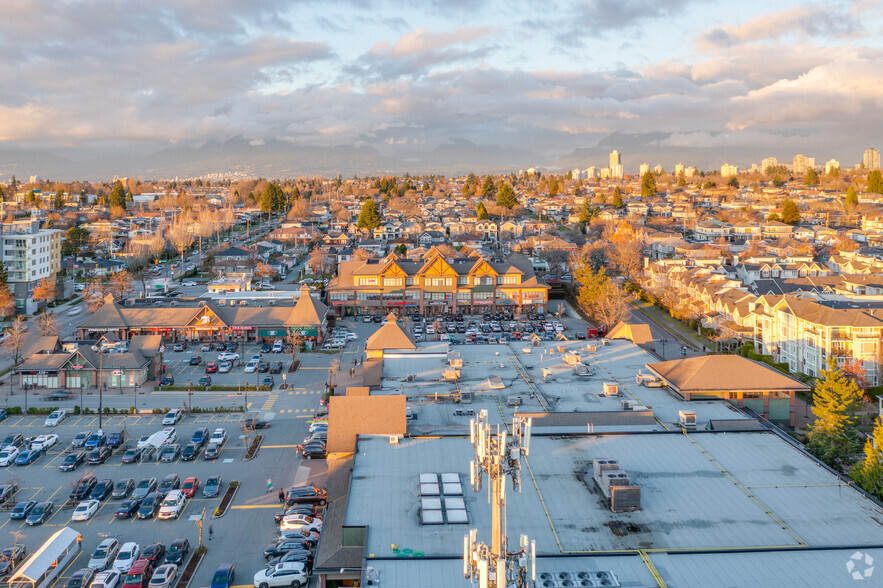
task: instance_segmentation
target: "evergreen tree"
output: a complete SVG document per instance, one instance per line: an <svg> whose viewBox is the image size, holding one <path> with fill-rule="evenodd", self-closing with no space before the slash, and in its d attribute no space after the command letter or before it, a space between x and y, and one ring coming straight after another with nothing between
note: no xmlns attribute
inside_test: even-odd
<svg viewBox="0 0 883 588"><path fill-rule="evenodd" d="M808 428L808 438L807 447L812 453L831 466L849 459L859 448L855 427L856 415L863 394L859 386L840 369L836 365L834 357L828 357L828 369L821 372L823 379L817 379L813 396L813 404L812 411L816 419Z"/></svg>
<svg viewBox="0 0 883 588"><path fill-rule="evenodd" d="M819 176L815 169L810 167L806 171L804 179L804 184L807 186L817 186L819 183Z"/></svg>
<svg viewBox="0 0 883 588"><path fill-rule="evenodd" d="M283 212L287 204L287 200L280 186L276 183L271 182L267 184L261 196L261 210L265 212Z"/></svg>
<svg viewBox="0 0 883 588"><path fill-rule="evenodd" d="M0 261L0 286L6 286L8 278L8 272L4 265L2 261Z"/></svg>
<svg viewBox="0 0 883 588"><path fill-rule="evenodd" d="M509 209L511 209L519 204L519 202L512 186L508 183L504 183L500 189L496 199L497 204L502 207Z"/></svg>
<svg viewBox="0 0 883 588"><path fill-rule="evenodd" d="M683 175L681 175L678 177L678 181L677 183L678 187L685 187L686 183L685 179Z"/></svg>
<svg viewBox="0 0 883 588"><path fill-rule="evenodd" d="M734 176L732 176L727 183L728 186L738 189L740 186L738 179Z"/></svg>
<svg viewBox="0 0 883 588"><path fill-rule="evenodd" d="M494 199L496 195L496 187L491 176L486 176L482 185L481 190L481 196L486 199Z"/></svg>
<svg viewBox="0 0 883 588"><path fill-rule="evenodd" d="M874 170L869 174L867 182L867 186L866 191L869 193L883 194L883 177L880 170Z"/></svg>
<svg viewBox="0 0 883 588"><path fill-rule="evenodd" d="M117 206L125 209L125 190L121 181L120 180L116 180L111 190L108 202L108 206L111 207Z"/></svg>
<svg viewBox="0 0 883 588"><path fill-rule="evenodd" d="M772 182L775 187L781 187L784 183L784 182L781 177L777 174L773 176Z"/></svg>
<svg viewBox="0 0 883 588"><path fill-rule="evenodd" d="M476 215L479 220L485 220L489 218L486 208L483 202L479 201L476 207Z"/></svg>
<svg viewBox="0 0 883 588"><path fill-rule="evenodd" d="M579 217L579 223L586 223L590 221L593 214L593 210L587 197L582 206Z"/></svg>
<svg viewBox="0 0 883 588"><path fill-rule="evenodd" d="M851 185L847 190L844 202L844 206L848 209L854 209L859 203L857 195L854 188Z"/></svg>
<svg viewBox="0 0 883 588"><path fill-rule="evenodd" d="M53 206L56 210L60 210L64 209L65 205L64 195L63 191L60 189L56 191Z"/></svg>
<svg viewBox="0 0 883 588"><path fill-rule="evenodd" d="M376 202L372 199L368 199L364 203L360 212L357 223L357 228L362 228L373 229L379 226L382 222L382 218Z"/></svg>
<svg viewBox="0 0 883 588"><path fill-rule="evenodd" d="M649 198L655 196L657 192L656 179L655 175L649 171L643 174L641 180L641 194L642 198Z"/></svg>
<svg viewBox="0 0 883 588"><path fill-rule="evenodd" d="M620 187L616 186L614 190L612 200L612 204L615 208L619 209L623 208L624 205L622 197L622 193Z"/></svg>
<svg viewBox="0 0 883 588"><path fill-rule="evenodd" d="M851 475L858 485L866 491L874 495L879 499L883 499L883 418L877 417L871 437L866 439L864 447L865 459L851 469Z"/></svg>
<svg viewBox="0 0 883 588"><path fill-rule="evenodd" d="M789 199L787 199L782 203L781 216L781 222L792 225L796 225L800 223L801 219L800 213L795 203Z"/></svg>
<svg viewBox="0 0 883 588"><path fill-rule="evenodd" d="M557 177L553 176L550 181L548 193L549 196L552 197L556 196L559 192L560 189L559 184Z"/></svg>

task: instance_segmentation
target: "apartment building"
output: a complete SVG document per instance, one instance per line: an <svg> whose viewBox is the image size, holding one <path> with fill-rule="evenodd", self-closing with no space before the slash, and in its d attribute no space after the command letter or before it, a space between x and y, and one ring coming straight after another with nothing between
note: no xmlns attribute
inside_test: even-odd
<svg viewBox="0 0 883 588"><path fill-rule="evenodd" d="M8 273L8 283L16 300L16 307L18 312L30 314L37 310L37 306L32 297L34 287L43 278L55 279L61 268L61 251L62 231L55 229L41 229L41 224L38 218L2 223L2 239L3 243L2 260Z"/></svg>
<svg viewBox="0 0 883 588"><path fill-rule="evenodd" d="M755 316L755 347L764 354L771 355L774 361L787 363L790 371L817 377L826 366L829 357L834 357L838 365L843 366L847 361L856 360L864 372L867 385L875 386L881 384L881 343L883 339L883 307L862 308L850 301L819 301L812 299L784 295L780 296L763 296L751 305Z"/></svg>
<svg viewBox="0 0 883 588"><path fill-rule="evenodd" d="M329 283L327 290L330 304L344 314L384 314L397 307L408 313L420 312L430 314L496 312L507 308L515 312L544 312L547 305L549 287L536 277L531 261L523 255L514 255L505 260L484 258L478 255L460 258L446 258L434 246L418 259L403 259L391 253L387 258L344 262L340 264L338 276Z"/></svg>

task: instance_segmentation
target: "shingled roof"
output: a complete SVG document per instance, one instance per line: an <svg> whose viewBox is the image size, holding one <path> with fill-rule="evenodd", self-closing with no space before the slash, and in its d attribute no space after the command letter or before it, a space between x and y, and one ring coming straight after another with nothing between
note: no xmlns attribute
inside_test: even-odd
<svg viewBox="0 0 883 588"><path fill-rule="evenodd" d="M368 339L366 343L366 350L405 349L416 350L416 345L398 324L395 315L390 313L387 318L388 322L372 335Z"/></svg>
<svg viewBox="0 0 883 588"><path fill-rule="evenodd" d="M741 391L808 391L810 387L764 364L736 355L709 355L647 364L647 367L679 392L697 393L706 392Z"/></svg>
<svg viewBox="0 0 883 588"><path fill-rule="evenodd" d="M327 312L327 306L321 302L312 298L310 294L309 286L305 284L300 288L300 296L289 317L286 324L297 326L316 326L321 325Z"/></svg>

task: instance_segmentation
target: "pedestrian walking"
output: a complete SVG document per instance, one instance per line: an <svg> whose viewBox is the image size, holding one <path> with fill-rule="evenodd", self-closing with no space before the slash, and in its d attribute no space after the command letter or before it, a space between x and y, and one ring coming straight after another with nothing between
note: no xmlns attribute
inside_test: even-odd
<svg viewBox="0 0 883 588"><path fill-rule="evenodd" d="M285 500L285 492L280 488L278 492L279 501L284 504Z"/></svg>
<svg viewBox="0 0 883 588"><path fill-rule="evenodd" d="M213 534L213 528L211 524L210 524L208 528L208 539L211 540L212 540Z"/></svg>
<svg viewBox="0 0 883 588"><path fill-rule="evenodd" d="M268 493L272 491L273 487L272 479L268 478L267 483L267 488L266 492Z"/></svg>

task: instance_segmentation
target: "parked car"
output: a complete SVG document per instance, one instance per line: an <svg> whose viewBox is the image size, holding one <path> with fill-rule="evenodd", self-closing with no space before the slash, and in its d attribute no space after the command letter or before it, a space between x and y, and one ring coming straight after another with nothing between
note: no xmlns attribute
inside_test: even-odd
<svg viewBox="0 0 883 588"><path fill-rule="evenodd" d="M84 448L86 441L91 435L91 431L84 431L77 434L73 439L71 443L72 447L77 448Z"/></svg>
<svg viewBox="0 0 883 588"><path fill-rule="evenodd" d="M134 488L134 478L125 478L116 482L116 483L112 492L112 498L120 500L125 499L131 494Z"/></svg>
<svg viewBox="0 0 883 588"><path fill-rule="evenodd" d="M182 512L187 501L187 497L181 489L169 491L162 502L159 511L159 519L164 520L173 519L177 519Z"/></svg>
<svg viewBox="0 0 883 588"><path fill-rule="evenodd" d="M146 546L143 550L141 555L141 559L150 561L155 564L158 564L164 557L166 549L163 543L159 542L155 542Z"/></svg>
<svg viewBox="0 0 883 588"><path fill-rule="evenodd" d="M160 462L173 462L179 458L181 452L181 448L180 444L172 444L163 446L160 456Z"/></svg>
<svg viewBox="0 0 883 588"><path fill-rule="evenodd" d="M94 474L86 473L78 482L76 487L71 492L69 496L71 499L83 500L88 496L97 484L97 480Z"/></svg>
<svg viewBox="0 0 883 588"><path fill-rule="evenodd" d="M52 427L57 426L67 418L67 411L64 409L59 409L54 411L46 418L44 422L44 426L48 426Z"/></svg>
<svg viewBox="0 0 883 588"><path fill-rule="evenodd" d="M5 504L13 498L19 487L16 482L11 482L4 484L0 485L0 504Z"/></svg>
<svg viewBox="0 0 883 588"><path fill-rule="evenodd" d="M0 452L0 466L6 467L13 464L18 456L19 452L18 448L14 446L5 446Z"/></svg>
<svg viewBox="0 0 883 588"><path fill-rule="evenodd" d="M205 373L215 373L218 371L218 367L217 363L213 362L208 362L205 367Z"/></svg>
<svg viewBox="0 0 883 588"><path fill-rule="evenodd" d="M212 378L209 376L204 376L199 379L198 384L202 388L206 389L212 385Z"/></svg>
<svg viewBox="0 0 883 588"><path fill-rule="evenodd" d="M275 355L276 354L282 353L283 349L283 343L281 339L277 339L274 343L273 346L272 351Z"/></svg>
<svg viewBox="0 0 883 588"><path fill-rule="evenodd" d="M261 386L266 387L268 387L272 389L275 385L275 380L273 376L265 376L261 381Z"/></svg>
<svg viewBox="0 0 883 588"><path fill-rule="evenodd" d="M86 459L86 453L83 451L79 451L67 455L58 466L61 471L73 471L79 466L85 463Z"/></svg>
<svg viewBox="0 0 883 588"><path fill-rule="evenodd" d="M160 381L160 385L163 386L172 386L176 383L174 377L170 376L164 376Z"/></svg>
<svg viewBox="0 0 883 588"><path fill-rule="evenodd" d="M95 571L87 567L88 568L81 568L73 573L65 586L67 588L87 588L90 584L94 576Z"/></svg>
<svg viewBox="0 0 883 588"><path fill-rule="evenodd" d="M25 519L25 523L30 526L40 525L46 521L52 514L54 510L54 504L51 500L37 503Z"/></svg>
<svg viewBox="0 0 883 588"><path fill-rule="evenodd" d="M28 500L17 503L10 513L10 519L17 520L26 518L33 508L36 506L37 502L33 500Z"/></svg>
<svg viewBox="0 0 883 588"><path fill-rule="evenodd" d="M120 446L125 442L128 437L128 435L124 429L120 431L111 433L107 437L107 446L114 449Z"/></svg>
<svg viewBox="0 0 883 588"><path fill-rule="evenodd" d="M181 352L185 350L186 348L186 344L184 343L175 343L173 347L173 351L177 352Z"/></svg>
<svg viewBox="0 0 883 588"><path fill-rule="evenodd" d="M117 588L121 579L121 575L117 572L113 570L108 570L97 573L89 588Z"/></svg>
<svg viewBox="0 0 883 588"><path fill-rule="evenodd" d="M239 361L240 357L239 353L233 353L229 351L220 353L217 357L218 362L232 362L234 363Z"/></svg>
<svg viewBox="0 0 883 588"><path fill-rule="evenodd" d="M126 450L121 459L121 462L125 464L134 463L141 459L142 449L137 447L133 447Z"/></svg>
<svg viewBox="0 0 883 588"><path fill-rule="evenodd" d="M148 478L144 478L140 480L131 495L134 498L138 498L142 499L152 492L156 490L157 486L157 481L155 477L150 477Z"/></svg>
<svg viewBox="0 0 883 588"><path fill-rule="evenodd" d="M144 559L140 559L133 563L124 577L120 588L147 588L153 571L153 563Z"/></svg>
<svg viewBox="0 0 883 588"><path fill-rule="evenodd" d="M186 477L182 483L181 490L187 498L193 498L195 494L199 487L200 482L198 478L194 476Z"/></svg>
<svg viewBox="0 0 883 588"><path fill-rule="evenodd" d="M212 433L209 443L212 444L223 445L227 438L227 434L225 428L216 428Z"/></svg>
<svg viewBox="0 0 883 588"><path fill-rule="evenodd" d="M122 502L114 514L115 517L121 519L128 519L136 515L141 506L142 500L141 498L133 497Z"/></svg>
<svg viewBox="0 0 883 588"><path fill-rule="evenodd" d="M158 492L154 491L147 495L141 503L137 513L137 518L142 519L152 519L158 511L161 505L162 497Z"/></svg>
<svg viewBox="0 0 883 588"><path fill-rule="evenodd" d="M113 570L122 574L127 573L134 563L139 559L141 552L140 547L137 543L131 542L127 542L122 545L113 563Z"/></svg>
<svg viewBox="0 0 883 588"><path fill-rule="evenodd" d="M244 369L244 373L252 373L256 372L259 364L259 362L257 361L252 360L247 363Z"/></svg>
<svg viewBox="0 0 883 588"><path fill-rule="evenodd" d="M272 347L270 343L265 343L261 345L260 351L262 354L265 353L270 353L272 349Z"/></svg>
<svg viewBox="0 0 883 588"><path fill-rule="evenodd" d="M184 448L181 453L181 461L191 461L195 460L198 456L200 451L199 446L192 442L187 444Z"/></svg>
<svg viewBox="0 0 883 588"><path fill-rule="evenodd" d="M42 454L41 450L29 449L23 451L19 453L15 460L15 466L26 466L31 464L39 458Z"/></svg>
<svg viewBox="0 0 883 588"><path fill-rule="evenodd" d="M102 464L109 458L112 452L107 446L101 446L96 448L89 452L87 459L88 463L93 465Z"/></svg>
<svg viewBox="0 0 883 588"><path fill-rule="evenodd" d="M105 538L98 546L93 553L87 565L91 569L97 571L101 571L107 568L112 563L120 549L120 544L118 540L114 538Z"/></svg>
<svg viewBox="0 0 883 588"><path fill-rule="evenodd" d="M91 499L82 502L75 508L71 516L71 521L78 522L88 521L97 511L100 506L100 502L97 500L91 500Z"/></svg>
<svg viewBox="0 0 883 588"><path fill-rule="evenodd" d="M181 484L179 475L175 474L169 474L164 477L157 490L162 496L164 496L173 490L179 489Z"/></svg>
<svg viewBox="0 0 883 588"><path fill-rule="evenodd" d="M190 442L195 444L200 447L204 446L208 442L209 436L209 430L205 427L198 427L191 437Z"/></svg>
<svg viewBox="0 0 883 588"><path fill-rule="evenodd" d="M94 449L98 447L103 446L107 444L107 437L102 431L98 431L89 435L84 444L84 449Z"/></svg>
<svg viewBox="0 0 883 588"><path fill-rule="evenodd" d="M4 548L0 553L0 578L4 578L12 573L17 566L27 557L27 550L24 543L16 543L15 545Z"/></svg>
<svg viewBox="0 0 883 588"><path fill-rule="evenodd" d="M204 498L213 498L219 495L222 484L222 478L219 476L212 476L207 478L203 488L202 493Z"/></svg>
<svg viewBox="0 0 883 588"><path fill-rule="evenodd" d="M162 421L162 425L174 425L178 423L183 417L183 413L180 409L174 408L166 413Z"/></svg>
<svg viewBox="0 0 883 588"><path fill-rule="evenodd" d="M194 355L190 358L189 362L189 366L197 366L201 364L202 362L202 357L198 355Z"/></svg>
<svg viewBox="0 0 883 588"><path fill-rule="evenodd" d="M325 442L319 440L315 440L303 445L302 452L305 459L325 459L327 455Z"/></svg>
<svg viewBox="0 0 883 588"><path fill-rule="evenodd" d="M14 433L6 436L0 443L0 447L6 448L11 446L13 447L20 448L24 446L24 436L20 433Z"/></svg>
<svg viewBox="0 0 883 588"><path fill-rule="evenodd" d="M213 460L218 458L220 453L221 447L220 445L214 443L210 443L206 448L203 454L204 460Z"/></svg>
<svg viewBox="0 0 883 588"><path fill-rule="evenodd" d="M231 371L232 367L232 362L226 361L218 363L218 373L228 373Z"/></svg>
<svg viewBox="0 0 883 588"><path fill-rule="evenodd" d="M171 543L164 558L164 562L181 566L190 550L190 544L188 539L184 538L179 538Z"/></svg>
<svg viewBox="0 0 883 588"><path fill-rule="evenodd" d="M171 588L177 580L178 576L178 566L174 564L163 564L156 568L149 582L149 588Z"/></svg>
<svg viewBox="0 0 883 588"><path fill-rule="evenodd" d="M101 501L107 498L113 491L113 479L103 479L98 481L93 489L90 493L89 498L96 500Z"/></svg>

